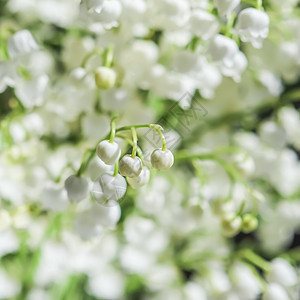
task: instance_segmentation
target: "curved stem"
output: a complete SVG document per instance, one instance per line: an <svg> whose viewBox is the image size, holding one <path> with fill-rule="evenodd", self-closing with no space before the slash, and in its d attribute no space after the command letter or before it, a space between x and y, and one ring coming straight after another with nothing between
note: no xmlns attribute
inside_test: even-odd
<svg viewBox="0 0 300 300"><path fill-rule="evenodd" d="M261 269L266 272L268 272L270 269L270 263L258 255L253 252L253 251L249 249L245 249L240 252L242 258L243 258Z"/></svg>
<svg viewBox="0 0 300 300"><path fill-rule="evenodd" d="M130 139L124 136L120 135L117 135L115 136L124 140L130 145L133 147L133 141ZM137 144L137 148L136 149L137 153L141 160L144 166L143 154L141 149Z"/></svg>
<svg viewBox="0 0 300 300"><path fill-rule="evenodd" d="M166 144L166 140L162 132L163 130L163 129L160 125L156 124L143 124L141 125L136 125L120 127L121 128L116 129L116 132L124 131L128 130L132 130L132 128L136 128L134 129L141 128L150 128L156 131L160 136L162 143L162 150L164 151L167 149Z"/></svg>
<svg viewBox="0 0 300 300"><path fill-rule="evenodd" d="M150 128L154 129L160 136L162 143L162 151L166 151L167 147L166 146L166 140L163 134L162 133L163 130L161 126L156 124L150 124Z"/></svg>
<svg viewBox="0 0 300 300"><path fill-rule="evenodd" d="M119 169L119 161L117 161L115 165L114 172L113 176L116 177L118 175Z"/></svg>
<svg viewBox="0 0 300 300"><path fill-rule="evenodd" d="M83 59L82 64L81 62L81 67L84 68L85 68L88 61L93 55L97 55L101 57L103 53L100 49L96 48L94 50L88 53L87 54Z"/></svg>
<svg viewBox="0 0 300 300"><path fill-rule="evenodd" d="M89 163L95 154L95 150L93 149L90 149L86 150L83 156L83 159L81 165L76 174L77 177L80 177L83 172L87 169ZM90 151L90 155L85 159L85 157Z"/></svg>
<svg viewBox="0 0 300 300"><path fill-rule="evenodd" d="M108 68L112 66L113 58L113 46L110 46L106 49L105 50L103 56L103 65Z"/></svg>
<svg viewBox="0 0 300 300"><path fill-rule="evenodd" d="M116 117L113 117L111 121L111 130L109 142L112 143L113 143L116 132L115 124L116 120Z"/></svg>
<svg viewBox="0 0 300 300"><path fill-rule="evenodd" d="M262 0L257 0L256 4L256 8L259 10L262 10Z"/></svg>
<svg viewBox="0 0 300 300"><path fill-rule="evenodd" d="M132 133L133 141L133 145L132 154L131 156L134 158L136 156L137 148L137 138L138 140L136 130L133 126L131 129Z"/></svg>

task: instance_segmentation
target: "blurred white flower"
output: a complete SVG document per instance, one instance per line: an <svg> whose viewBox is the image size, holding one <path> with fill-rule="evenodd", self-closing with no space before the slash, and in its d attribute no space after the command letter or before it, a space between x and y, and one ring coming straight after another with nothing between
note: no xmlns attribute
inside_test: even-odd
<svg viewBox="0 0 300 300"><path fill-rule="evenodd" d="M19 241L17 237L14 232L10 229L7 230L1 231L0 232L0 257L1 257L9 253L15 252L19 247Z"/></svg>
<svg viewBox="0 0 300 300"><path fill-rule="evenodd" d="M66 210L69 204L66 190L61 186L51 182L50 182L48 183L47 183L43 190L41 202L43 207L47 209L59 212L64 211Z"/></svg>
<svg viewBox="0 0 300 300"><path fill-rule="evenodd" d="M222 15L228 15L240 4L240 0L214 0L215 7L217 8L218 12Z"/></svg>
<svg viewBox="0 0 300 300"><path fill-rule="evenodd" d="M124 292L125 279L119 271L112 269L105 269L100 271L94 276L90 277L88 283L88 289L89 293L97 297L107 299L119 299L123 296Z"/></svg>
<svg viewBox="0 0 300 300"><path fill-rule="evenodd" d="M296 272L293 267L289 264L289 262L281 258L277 258L271 261L271 270L267 275L267 281L277 283L283 286L287 287L295 285L298 281L297 273Z"/></svg>
<svg viewBox="0 0 300 300"><path fill-rule="evenodd" d="M21 286L19 282L9 276L2 270L0 270L0 299L11 299L18 295L21 289Z"/></svg>
<svg viewBox="0 0 300 300"><path fill-rule="evenodd" d="M239 13L237 23L235 29L238 34L243 42L250 42L256 48L261 48L263 39L267 38L269 31L269 18L267 14L263 11L252 8L246 8Z"/></svg>
<svg viewBox="0 0 300 300"><path fill-rule="evenodd" d="M42 75L38 77L28 81L26 80L21 80L16 83L15 92L17 96L22 103L26 108L32 108L36 106L40 106L44 103L45 99L45 94L49 79L47 75Z"/></svg>
<svg viewBox="0 0 300 300"><path fill-rule="evenodd" d="M101 100L100 104L103 110L108 111L122 112L123 111L127 108L129 99L129 93L125 89L115 88L107 91L103 91L101 94Z"/></svg>
<svg viewBox="0 0 300 300"><path fill-rule="evenodd" d="M215 16L205 11L201 10L193 10L190 17L190 24L192 33L193 33L197 36L202 38L203 40L207 40L211 38L218 33L219 25L217 20Z"/></svg>
<svg viewBox="0 0 300 300"><path fill-rule="evenodd" d="M239 81L241 74L247 66L247 60L245 56L238 48L236 42L229 38L225 36L221 35L217 35L211 40L209 47L209 54L214 62L220 69L223 75L233 77L234 80Z"/></svg>
<svg viewBox="0 0 300 300"><path fill-rule="evenodd" d="M12 59L16 59L22 57L22 56L30 53L39 49L39 47L32 35L28 30L21 30L16 33L9 39L7 47L8 48L8 52L10 56Z"/></svg>
<svg viewBox="0 0 300 300"><path fill-rule="evenodd" d="M284 288L280 285L276 283L271 283L269 284L268 284L266 292L263 295L262 300L290 300L290 299L287 293Z"/></svg>

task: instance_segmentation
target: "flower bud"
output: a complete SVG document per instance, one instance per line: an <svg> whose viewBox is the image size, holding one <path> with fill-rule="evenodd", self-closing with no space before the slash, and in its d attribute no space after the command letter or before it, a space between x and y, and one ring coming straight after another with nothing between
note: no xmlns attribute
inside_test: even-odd
<svg viewBox="0 0 300 300"><path fill-rule="evenodd" d="M82 200L88 196L89 189L88 185L88 181L84 178L78 177L75 175L70 175L65 181L65 188L67 192L68 197L71 202L78 202Z"/></svg>
<svg viewBox="0 0 300 300"><path fill-rule="evenodd" d="M112 143L107 140L104 140L99 143L96 150L98 157L106 164L110 165L114 165L119 159L121 155L121 150L119 146L116 142L112 142Z"/></svg>
<svg viewBox="0 0 300 300"><path fill-rule="evenodd" d="M127 180L131 187L135 189L140 187L143 186L149 182L150 176L150 169L149 171L148 167L144 166L140 174L136 177L127 177Z"/></svg>
<svg viewBox="0 0 300 300"><path fill-rule="evenodd" d="M113 69L105 67L100 67L96 69L95 74L95 82L98 88L103 89L109 89L113 87L114 87L116 80L116 73Z"/></svg>
<svg viewBox="0 0 300 300"><path fill-rule="evenodd" d="M151 163L153 167L159 170L165 170L171 168L174 162L174 157L171 151L169 150L156 149L152 152L151 157Z"/></svg>
<svg viewBox="0 0 300 300"><path fill-rule="evenodd" d="M223 219L221 225L223 234L228 237L232 237L238 233L240 229L242 221L241 217L239 216L238 216L229 215L224 218Z"/></svg>
<svg viewBox="0 0 300 300"><path fill-rule="evenodd" d="M258 221L256 217L251 214L245 214L242 218L242 222L241 229L244 233L248 233L253 231L257 228L258 224Z"/></svg>
<svg viewBox="0 0 300 300"><path fill-rule="evenodd" d="M133 158L131 155L124 155L120 161L119 165L119 169L120 173L124 176L131 177L135 177L139 176L141 172L143 167L142 164L141 159L138 157L137 156Z"/></svg>

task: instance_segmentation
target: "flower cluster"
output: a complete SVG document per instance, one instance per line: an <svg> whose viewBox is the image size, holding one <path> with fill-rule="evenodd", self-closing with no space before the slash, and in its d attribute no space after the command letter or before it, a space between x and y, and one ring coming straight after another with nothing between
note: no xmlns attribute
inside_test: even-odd
<svg viewBox="0 0 300 300"><path fill-rule="evenodd" d="M93 169L93 176L90 178L95 180L92 191L93 198L99 203L109 206L117 205L117 201L124 197L127 188L126 178L128 183L135 189L144 186L149 182L150 176L150 171L148 167L144 165L142 152L137 143L137 136L135 127L147 127L151 128L159 133L162 139L162 148L153 150L151 157L151 163L153 167L159 170L167 170L174 164L174 157L171 151L166 148L166 141L160 125L151 124L147 125L139 125L131 127L133 137L133 141L128 142L133 145L132 155L126 154L120 160L121 154L121 149L118 143L114 141L116 132L129 129L126 127L115 130L115 121L113 118L112 122L110 139L99 142L96 148L97 161ZM68 197L71 202L78 202L86 198L89 193L89 185L87 179L79 177L88 167L94 153L92 150L86 162L82 163L76 175L69 176L65 181L65 187ZM114 173L112 171L114 167Z"/></svg>

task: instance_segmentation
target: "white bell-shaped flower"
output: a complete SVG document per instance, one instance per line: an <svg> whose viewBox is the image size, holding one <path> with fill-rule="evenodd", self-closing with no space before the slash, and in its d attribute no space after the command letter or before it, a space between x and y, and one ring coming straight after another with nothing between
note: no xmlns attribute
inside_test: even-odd
<svg viewBox="0 0 300 300"><path fill-rule="evenodd" d="M68 197L71 202L78 202L82 200L88 196L89 188L88 182L85 178L79 177L75 175L70 175L65 181L65 188L67 192Z"/></svg>
<svg viewBox="0 0 300 300"><path fill-rule="evenodd" d="M121 150L119 146L116 142L109 142L109 140L102 140L98 145L96 149L96 152L99 158L106 164L110 165L114 165L119 159L121 154Z"/></svg>
<svg viewBox="0 0 300 300"><path fill-rule="evenodd" d="M151 163L153 167L159 170L165 170L171 168L174 162L174 157L171 151L167 149L165 151L161 149L156 149L152 152L151 157Z"/></svg>
<svg viewBox="0 0 300 300"><path fill-rule="evenodd" d="M38 77L34 78L30 80L23 80L23 79L16 83L15 93L24 106L24 107L28 108L32 108L36 106L41 106L44 102L49 80L48 76L45 74Z"/></svg>
<svg viewBox="0 0 300 300"><path fill-rule="evenodd" d="M268 36L269 28L269 18L267 14L263 11L252 8L246 8L240 12L235 29L237 33L240 37L243 42L250 42L256 48L261 48L263 39L264 39Z"/></svg>
<svg viewBox="0 0 300 300"><path fill-rule="evenodd" d="M240 0L214 0L215 7L216 7L220 15L228 15L240 4Z"/></svg>
<svg viewBox="0 0 300 300"><path fill-rule="evenodd" d="M100 158L96 156L96 157L93 158L89 164L87 170L87 175L92 179L90 180L94 181L101 175L106 174L104 173L113 174L114 168L114 166L105 164Z"/></svg>
<svg viewBox="0 0 300 300"><path fill-rule="evenodd" d="M211 57L215 64L219 67L221 72L226 76L232 77L235 81L239 81L241 74L245 69L247 65L247 60L245 56L239 49L235 41L225 36L219 34L214 37L209 46L209 53Z"/></svg>
<svg viewBox="0 0 300 300"><path fill-rule="evenodd" d="M150 176L150 170L147 168L149 167L144 166L140 174L136 177L127 177L127 180L131 187L135 189L139 188L139 187L143 186L149 182Z"/></svg>
<svg viewBox="0 0 300 300"><path fill-rule="evenodd" d="M207 40L217 34L219 26L218 22L215 16L203 10L198 9L200 10L195 10L191 13L190 22L191 31L197 36L202 38L203 40Z"/></svg>
<svg viewBox="0 0 300 300"><path fill-rule="evenodd" d="M126 179L125 181L124 177L119 174L115 176L108 174L104 174L100 176L99 177L94 184L92 191L92 194L94 198L97 202L106 206L113 206L117 204L116 201L122 198L126 192L127 186Z"/></svg>
<svg viewBox="0 0 300 300"><path fill-rule="evenodd" d="M120 161L119 165L119 169L120 173L124 176L130 177L134 177L139 176L142 170L142 162L140 158L136 156L134 157L133 157L130 155L124 155Z"/></svg>
<svg viewBox="0 0 300 300"><path fill-rule="evenodd" d="M32 35L28 30L21 30L16 33L9 39L7 47L9 55L12 59L15 59L24 55L30 53L39 49L39 47Z"/></svg>

